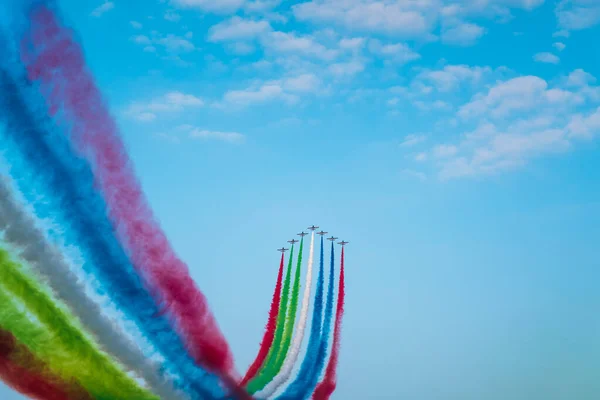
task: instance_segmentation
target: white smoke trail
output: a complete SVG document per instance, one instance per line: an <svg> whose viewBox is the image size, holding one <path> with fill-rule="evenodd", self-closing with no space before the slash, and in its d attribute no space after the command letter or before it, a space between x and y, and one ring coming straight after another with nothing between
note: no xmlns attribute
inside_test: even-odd
<svg viewBox="0 0 600 400"><path fill-rule="evenodd" d="M290 377L295 364L298 358L305 331L311 295L312 281L312 272L314 249L314 242L315 234L313 229L311 239L307 271L306 280L301 308L300 318L295 330L291 349L286 358L280 372L274 377L272 381L268 384L260 391L255 394L255 397L259 399L265 399L273 395Z"/></svg>
<svg viewBox="0 0 600 400"><path fill-rule="evenodd" d="M141 349L124 335L102 311L101 307L85 293L85 284L69 267L68 263L59 250L47 241L43 233L36 227L34 219L17 203L10 190L7 176L0 176L0 231L4 231L4 241L15 247L22 259L28 262L32 271L46 282L58 298L67 305L74 316L78 318L82 325L94 338L102 350L110 354L124 366L132 371L137 372L146 382L151 390L163 400L188 400L187 396L176 390L169 381L161 377L159 371L160 366L144 355Z"/></svg>

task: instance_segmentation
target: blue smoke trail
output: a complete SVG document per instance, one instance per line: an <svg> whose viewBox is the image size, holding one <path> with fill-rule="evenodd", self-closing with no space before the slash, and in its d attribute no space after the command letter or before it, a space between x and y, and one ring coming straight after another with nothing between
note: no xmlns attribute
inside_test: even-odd
<svg viewBox="0 0 600 400"><path fill-rule="evenodd" d="M106 214L106 207L103 200L93 188L93 175L88 164L84 161L74 157L65 138L55 130L50 120L41 113L43 100L35 101L33 96L25 99L19 89L31 94L32 85L22 77L15 81L6 70L0 70L0 116L7 128L0 131L5 156L11 166L13 175L18 176L17 185L33 204L37 215L41 218L51 217L67 230L60 235L69 243L78 243L86 261L82 264L85 272L98 278L105 286L107 295L129 316L142 332L170 362L166 364L163 373L175 372L187 381L177 382L178 386L196 399L217 398L224 394L217 377L196 366L186 350L182 342L145 289L123 249L116 240ZM44 194L42 202L34 200L39 193ZM27 99L31 106L31 110L27 108Z"/></svg>
<svg viewBox="0 0 600 400"><path fill-rule="evenodd" d="M306 385L306 392L302 393L302 400L308 398L312 393L316 387L325 366L327 358L327 351L330 341L331 326L334 318L334 262L334 244L332 240L331 249L331 258L326 306L323 326L316 364L314 369L309 377L310 381Z"/></svg>
<svg viewBox="0 0 600 400"><path fill-rule="evenodd" d="M298 400L303 397L304 393L313 391L306 387L310 380L310 375L314 368L317 360L316 359L319 350L323 313L324 270L324 247L323 236L321 236L320 262L318 282L317 285L311 327L311 332L307 349L306 354L296 378L277 399L280 400Z"/></svg>

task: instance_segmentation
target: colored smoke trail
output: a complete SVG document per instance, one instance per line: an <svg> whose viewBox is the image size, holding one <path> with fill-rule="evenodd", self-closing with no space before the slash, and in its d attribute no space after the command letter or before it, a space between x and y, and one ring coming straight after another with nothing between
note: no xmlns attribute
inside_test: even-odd
<svg viewBox="0 0 600 400"><path fill-rule="evenodd" d="M324 239L321 234L319 271L315 296L311 326L311 331L305 356L300 368L295 379L277 399L286 400L298 400L303 399L311 394L314 387L309 386L310 382L309 376L314 369L320 344L323 313L324 270Z"/></svg>
<svg viewBox="0 0 600 400"><path fill-rule="evenodd" d="M270 383L265 386L260 392L256 393L256 397L263 399L270 397L276 390L288 380L292 372L294 366L299 355L300 349L304 336L309 307L312 282L312 270L314 254L314 231L312 231L310 247L305 286L304 290L300 316L295 332L290 352L286 358L281 370L273 379Z"/></svg>
<svg viewBox="0 0 600 400"><path fill-rule="evenodd" d="M66 142L47 127L48 123L41 117L32 113L21 96L19 89L6 71L0 69L0 115L7 126L0 133L3 137L2 142L7 150L3 155L11 163L11 171L17 171L17 185L21 191L33 198L32 204L40 218L49 218L61 223L63 239L70 244L76 244L83 255L83 269L103 284L103 290L157 348L170 361L163 366L164 371L174 370L183 377L184 381L178 380L176 385L195 399L214 398L224 395L216 377L208 374L193 363L178 335L173 332L165 316L160 315L159 309L142 285L140 278L133 269L126 255L114 236L112 228L106 217L106 212L102 198L94 191L92 174L87 164L83 164L62 146ZM45 194L44 201L34 201L37 193ZM214 394L207 393L209 388Z"/></svg>
<svg viewBox="0 0 600 400"><path fill-rule="evenodd" d="M273 344L270 349L266 360L257 376L247 384L247 389L250 394L254 393L262 388L278 373L274 371L274 362L280 350L289 298L289 293L294 250L294 245L292 244L290 251L290 255L286 271L286 277L283 290L282 299L278 313L276 328Z"/></svg>
<svg viewBox="0 0 600 400"><path fill-rule="evenodd" d="M92 400L88 393L83 390L76 382L65 382L48 372L48 367L34 356L28 349L17 341L12 333L0 330L0 378L9 386L23 395L36 400Z"/></svg>
<svg viewBox="0 0 600 400"><path fill-rule="evenodd" d="M334 281L335 277L334 264L335 254L333 240L331 246L331 255L326 306L323 322L323 326L320 339L320 344L316 356L316 360L314 368L311 372L307 379L304 390L301 397L303 400L309 398L316 386L325 366L327 358L327 352L330 341L331 326L333 321L334 297Z"/></svg>
<svg viewBox="0 0 600 400"><path fill-rule="evenodd" d="M70 270L68 263L58 249L47 242L44 236L35 226L34 220L19 205L11 194L6 181L0 175L0 230L5 232L4 241L18 249L20 258L29 263L30 268L49 285L56 296L69 307L70 311L96 340L101 348L112 356L125 367L140 374L148 384L153 392L159 395L161 399L186 399L181 393L176 393L170 383L159 376L159 366L146 357L138 347L124 336L109 318L104 315L100 306L87 296L85 286L78 276Z"/></svg>
<svg viewBox="0 0 600 400"><path fill-rule="evenodd" d="M66 376L76 377L79 381L96 399L122 397L134 399L158 400L157 397L143 389L132 379L126 375L109 359L104 355L99 353L92 343L73 325L68 315L55 305L37 284L22 273L19 266L12 261L6 251L0 249L0 284L2 316L0 326L11 331L22 342L28 347L33 348L30 342L39 340L35 334L34 323L20 323L23 318L15 315L14 303L6 297L8 292L22 303L46 328L52 340L51 349L45 349L40 358L48 361L49 365L63 368Z"/></svg>
<svg viewBox="0 0 600 400"><path fill-rule="evenodd" d="M294 283L292 291L292 295L286 319L281 348L276 361L277 372L280 371L289 351L291 340L296 318L300 285L301 277L301 268L303 249L303 236L300 243L300 249L295 272Z"/></svg>
<svg viewBox="0 0 600 400"><path fill-rule="evenodd" d="M334 336L331 355L327 366L324 378L318 385L312 397L313 400L329 400L331 394L335 391L337 383L337 369L339 358L339 354L341 343L341 337L342 321L344 312L345 290L344 251L344 247L342 247L340 272L336 316L336 320L334 330Z"/></svg>
<svg viewBox="0 0 600 400"><path fill-rule="evenodd" d="M248 381L253 378L263 364L268 354L274 339L278 313L280 305L284 265L284 254L282 253L275 289L272 298L268 321L265 329L265 333L261 342L257 356L249 368L241 383L241 386L245 386Z"/></svg>
<svg viewBox="0 0 600 400"><path fill-rule="evenodd" d="M142 274L157 303L163 304L166 312L173 317L176 327L186 342L187 348L197 362L223 375L233 375L233 359L228 345L220 331L204 296L196 287L185 264L178 258L158 224L154 219L138 182L114 122L107 110L91 75L87 72L82 52L68 30L60 26L54 15L49 9L41 6L32 13L31 51L25 58L31 80L39 80L51 110L57 110L62 106L65 117L71 127L71 138L78 152L92 163L97 181L108 204L110 217L121 241L126 247L136 269Z"/></svg>

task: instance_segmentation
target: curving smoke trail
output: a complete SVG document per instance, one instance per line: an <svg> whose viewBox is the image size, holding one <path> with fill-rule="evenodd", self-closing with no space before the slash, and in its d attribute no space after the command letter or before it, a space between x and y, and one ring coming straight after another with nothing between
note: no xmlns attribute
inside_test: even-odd
<svg viewBox="0 0 600 400"><path fill-rule="evenodd" d="M286 272L286 277L283 290L282 300L278 312L276 328L273 343L269 350L267 358L263 364L261 369L257 376L248 383L247 390L250 393L254 393L264 387L277 373L274 369L274 362L280 350L288 304L291 275L294 251L294 245L292 244L290 251L290 255Z"/></svg>
<svg viewBox="0 0 600 400"><path fill-rule="evenodd" d="M268 354L274 339L278 313L280 305L283 275L284 263L284 255L282 251L280 264L275 289L273 295L267 324L265 329L265 333L261 342L258 354L246 373L241 383L244 387L248 381L254 377L265 360Z"/></svg>
<svg viewBox="0 0 600 400"><path fill-rule="evenodd" d="M306 285L304 290L300 316L295 332L290 352L287 356L279 374L275 376L271 382L264 387L261 391L256 393L256 398L265 399L269 397L282 385L288 380L299 355L300 349L304 336L308 314L312 282L312 271L314 251L314 231L312 231L309 255L306 278Z"/></svg>
<svg viewBox="0 0 600 400"><path fill-rule="evenodd" d="M16 391L34 400L93 400L87 392L74 381L68 382L64 381L50 373L47 365L33 355L25 346L18 342L11 332L0 330L0 377L5 383Z"/></svg>
<svg viewBox="0 0 600 400"><path fill-rule="evenodd" d="M70 316L56 305L38 284L23 273L22 267L11 260L9 254L0 248L0 291L5 298L9 294L24 306L28 312L44 326L52 339L51 345L55 349L46 349L35 355L46 361L53 367L60 367L63 372L62 377L76 377L82 386L96 399L123 397L129 399L159 400L156 396L139 386L133 379L129 377L110 359L99 351L77 327ZM32 349L30 341L40 340L29 332L30 326L20 325L18 317L11 321L6 318L15 306L12 300L3 300L1 305L3 317L0 321L0 326L11 331L19 341ZM48 350L54 353L48 355ZM31 321L28 325L34 325Z"/></svg>
<svg viewBox="0 0 600 400"><path fill-rule="evenodd" d="M344 312L345 290L344 251L344 247L342 247L341 256L341 262L339 283L336 316L336 320L334 330L333 343L330 357L323 380L318 385L312 397L313 400L329 400L331 394L335 391L337 383L337 369L341 340L342 321Z"/></svg>
<svg viewBox="0 0 600 400"><path fill-rule="evenodd" d="M324 239L321 234L319 271L311 325L311 331L305 356L300 368L295 379L277 399L286 400L299 400L309 396L315 386L310 387L310 374L314 369L316 364L320 343L323 314L324 269Z"/></svg>
<svg viewBox="0 0 600 400"><path fill-rule="evenodd" d="M3 156L11 164L11 172L20 191L28 198L40 219L48 218L61 224L60 237L69 244L76 244L83 256L82 266L86 274L103 285L101 294L107 294L119 308L139 328L141 332L169 361L162 366L166 374L175 373L177 387L195 399L212 399L224 396L218 378L197 367L186 351L184 345L143 286L139 276L133 269L126 255L114 236L112 228L106 217L106 210L102 199L94 190L93 177L88 165L75 158L70 151L65 140L54 132L54 128L45 118L30 110L22 92L29 93L22 79L18 82L5 70L0 68L0 121L5 124L6 129L0 129L0 136L5 151ZM31 108L36 110L35 96L30 95ZM43 201L37 199L42 193Z"/></svg>
<svg viewBox="0 0 600 400"><path fill-rule="evenodd" d="M171 318L192 357L202 365L226 378L230 378L235 374L232 354L209 308L204 294L198 290L186 266L176 255L159 225L154 219L132 167L114 121L108 111L92 76L87 70L83 53L67 28L63 27L50 9L42 5L34 8L31 14L31 30L24 46L23 58L31 80L39 82L51 111L62 109L63 120L70 125L70 138L76 151L93 165L96 181L107 203L110 219L120 240L124 245L134 266L143 278L155 300ZM239 395L243 397L243 392L233 384ZM230 384L234 379L226 379Z"/></svg>
<svg viewBox="0 0 600 400"><path fill-rule="evenodd" d="M140 348L129 340L103 312L100 305L90 299L86 293L85 285L75 273L70 270L68 263L61 252L47 241L42 232L38 230L32 217L17 203L9 189L7 180L0 175L0 231L4 231L4 241L19 250L19 257L28 262L31 270L48 284L56 296L69 307L70 311L96 340L100 347L128 369L138 373L161 399L187 399L184 395L174 390L171 383L160 376L160 366L144 355Z"/></svg>

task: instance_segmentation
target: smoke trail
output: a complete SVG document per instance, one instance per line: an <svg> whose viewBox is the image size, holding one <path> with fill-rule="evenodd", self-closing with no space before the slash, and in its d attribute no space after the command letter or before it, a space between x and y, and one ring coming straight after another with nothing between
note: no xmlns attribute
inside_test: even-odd
<svg viewBox="0 0 600 400"><path fill-rule="evenodd" d="M325 366L327 355L327 351L330 341L331 325L333 320L334 292L334 244L332 240L331 249L331 256L326 307L323 322L323 327L321 332L319 348L317 353L315 365L313 369L305 378L305 382L302 393L298 398L305 399L309 398L316 386Z"/></svg>
<svg viewBox="0 0 600 400"><path fill-rule="evenodd" d="M289 379L298 357L304 336L310 301L310 297L312 282L312 272L314 249L314 230L312 233L307 270L306 283L304 290L300 316L296 329L290 352L286 358L280 373L267 385L262 390L256 394L256 398L264 399L270 396L283 384Z"/></svg>
<svg viewBox="0 0 600 400"><path fill-rule="evenodd" d="M62 362L72 375L78 377L81 383L94 397L110 395L133 399L159 400L156 396L143 389L132 379L126 375L107 357L99 352L94 346L72 323L68 315L54 304L52 300L36 283L21 272L19 266L11 261L7 252L0 248L0 285L14 296L48 329L54 340L53 346L62 348L65 352L61 354L57 352L58 357L69 356L72 361L67 364L66 359ZM13 334L27 345L18 334L19 329L9 329ZM50 355L46 354L43 360Z"/></svg>
<svg viewBox="0 0 600 400"><path fill-rule="evenodd" d="M209 309L205 296L198 290L189 274L187 266L178 258L158 224L154 219L133 170L115 124L108 111L90 73L86 69L84 57L80 48L67 28L61 27L51 10L41 5L33 11L29 44L31 53L23 56L32 81L39 80L51 110L58 110L62 105L65 119L71 126L71 138L77 150L94 165L95 176L108 204L110 218L121 241L127 249L134 266L142 275L157 303L165 305L164 310L171 315L190 352L196 361L212 370L225 375L234 374L233 358L229 347Z"/></svg>
<svg viewBox="0 0 600 400"><path fill-rule="evenodd" d="M303 248L303 237L301 237L300 250L298 256L291 299L285 324L281 349L277 357L276 364L276 371L279 372L288 353L290 346L292 334L295 323L298 303L301 275L301 267Z"/></svg>
<svg viewBox="0 0 600 400"><path fill-rule="evenodd" d="M309 376L314 369L316 362L316 358L319 351L323 314L324 269L324 239L322 235L321 238L319 271L311 326L311 332L305 356L298 373L294 380L278 398L282 400L295 400L304 399L304 396L309 396L312 391L313 387L307 387L310 382Z"/></svg>
<svg viewBox="0 0 600 400"><path fill-rule="evenodd" d="M341 335L342 321L344 310L345 291L344 262L344 247L342 247L340 273L337 304L335 328L334 329L334 337L331 355L327 366L325 375L323 379L318 385L312 397L313 400L329 400L331 394L335 391L337 382L337 370L338 360L341 342Z"/></svg>
<svg viewBox="0 0 600 400"><path fill-rule="evenodd" d="M3 145L7 151L3 154L13 169L17 171L20 178L16 182L21 191L29 196L37 214L61 223L63 230L60 234L68 243L76 243L84 257L82 266L86 273L103 284L102 294L107 294L122 311L135 323L142 333L168 360L163 369L167 373L173 372L185 380L177 380L177 386L194 398L214 398L224 395L217 377L198 368L188 354L178 335L173 332L168 322L144 288L122 248L114 237L112 228L105 216L106 211L102 198L94 191L92 174L88 165L73 157L64 140L54 132L53 128L46 119L30 112L17 86L5 70L0 69L0 115L4 120L7 128L0 130ZM47 194L40 203L36 197L38 193ZM53 143L52 150L48 145L49 140ZM21 86L22 91L27 91L26 86Z"/></svg>
<svg viewBox="0 0 600 400"><path fill-rule="evenodd" d="M282 251L280 264L275 289L272 298L268 321L265 329L265 333L261 342L259 351L255 359L249 368L241 383L241 386L245 386L248 381L254 377L265 360L273 342L276 326L278 312L280 305L283 275L284 263L284 255Z"/></svg>
<svg viewBox="0 0 600 400"><path fill-rule="evenodd" d="M247 390L249 393L253 393L265 386L264 385L270 381L277 372L273 372L274 362L280 349L288 304L294 249L294 245L292 244L288 263L286 271L286 277L284 285L282 299L278 313L275 335L273 343L269 351L267 358L258 374L247 386Z"/></svg>
<svg viewBox="0 0 600 400"><path fill-rule="evenodd" d="M153 391L163 399L178 399L187 398L180 393L176 393L170 383L159 377L159 366L146 357L138 347L126 338L103 312L100 306L86 295L84 283L80 281L77 275L71 271L67 262L59 251L46 241L45 237L35 226L34 220L17 203L10 192L6 181L0 174L0 231L5 230L4 241L18 248L21 258L29 263L32 270L47 282L56 296L68 306L73 314L94 337L102 349L112 355L116 360L129 369L140 373Z"/></svg>
<svg viewBox="0 0 600 400"><path fill-rule="evenodd" d="M0 330L0 378L9 386L23 395L36 400L92 400L88 393L74 381L66 382L48 372L48 367L34 356L28 349L17 341L12 333Z"/></svg>

